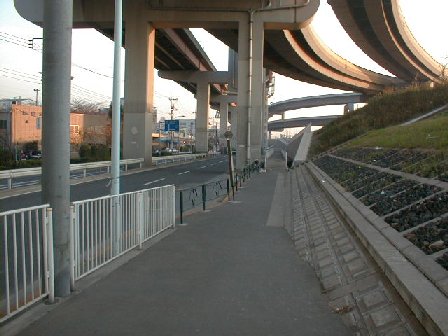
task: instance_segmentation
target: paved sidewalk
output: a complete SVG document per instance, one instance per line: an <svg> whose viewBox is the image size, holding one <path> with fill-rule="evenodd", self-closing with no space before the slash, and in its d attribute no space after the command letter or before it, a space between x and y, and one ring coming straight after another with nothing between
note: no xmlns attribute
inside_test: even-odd
<svg viewBox="0 0 448 336"><path fill-rule="evenodd" d="M350 331L343 324L339 316L331 311L320 289L319 282L311 268L298 257L290 237L284 228L272 225L271 207L278 214L278 205L273 207L273 200L279 200L278 193L283 191L276 186L278 175L285 179L286 170L282 167L268 169L267 173L254 175L237 194L237 202L228 202L205 213L199 212L184 219L189 225L178 227L176 231L102 279L70 298L19 334L36 336L41 335L192 335L282 335L351 335ZM291 211L289 204L284 204L284 211ZM268 217L271 224L267 226Z"/></svg>

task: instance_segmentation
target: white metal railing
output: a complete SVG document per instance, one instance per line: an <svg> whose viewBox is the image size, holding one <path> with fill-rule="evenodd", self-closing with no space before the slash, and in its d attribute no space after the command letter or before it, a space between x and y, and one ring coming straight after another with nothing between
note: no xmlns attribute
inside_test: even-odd
<svg viewBox="0 0 448 336"><path fill-rule="evenodd" d="M54 286L52 212L48 205L44 205L0 213L1 250L0 273L0 322L4 321L44 297L48 296L51 302L54 297Z"/></svg>
<svg viewBox="0 0 448 336"><path fill-rule="evenodd" d="M37 167L35 168L24 168L2 171L0 171L0 180L6 179L8 189L13 189L13 180L21 177L41 175L41 167ZM180 155L175 155L163 157L153 157L152 159L155 166L172 163L189 161L204 158L211 154L178 154ZM93 169L106 168L108 174L110 173L111 165L111 161L102 161L98 162L93 162L81 164L70 164L70 172L82 171L83 177L86 177L89 169ZM144 160L140 158L141 159L128 159L120 161L120 165L123 166L125 171L127 171L129 165L138 164L140 168L142 167Z"/></svg>
<svg viewBox="0 0 448 336"><path fill-rule="evenodd" d="M133 248L140 245L148 239L175 225L175 189L173 185L143 190L136 192L122 194L115 196L108 196L95 199L76 202L72 204L71 219L71 251L71 279L73 287L75 281L90 273Z"/></svg>
<svg viewBox="0 0 448 336"><path fill-rule="evenodd" d="M158 157L153 157L153 164L156 166L164 164L174 163L179 162L183 162L190 161L207 157L207 154L180 154L178 155L174 155Z"/></svg>
<svg viewBox="0 0 448 336"><path fill-rule="evenodd" d="M0 171L0 179L8 179L8 189L12 189L13 185L13 180L21 177L41 175L41 166L36 168L23 168L4 171ZM70 172L78 171L82 171L85 178L89 169L93 169L106 168L108 173L109 171L110 173L111 161L101 161L97 162L93 162L81 164L70 164ZM125 171L127 171L129 165L135 164L139 164L140 169L143 163L143 159L127 159L120 161L120 165L124 167Z"/></svg>

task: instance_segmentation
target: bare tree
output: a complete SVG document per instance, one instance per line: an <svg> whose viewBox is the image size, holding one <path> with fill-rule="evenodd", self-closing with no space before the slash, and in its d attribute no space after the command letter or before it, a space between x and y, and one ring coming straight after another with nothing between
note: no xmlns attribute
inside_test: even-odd
<svg viewBox="0 0 448 336"><path fill-rule="evenodd" d="M87 100L78 99L74 99L71 103L71 112L87 114L91 114L98 113L102 105L101 103L91 102L85 101Z"/></svg>

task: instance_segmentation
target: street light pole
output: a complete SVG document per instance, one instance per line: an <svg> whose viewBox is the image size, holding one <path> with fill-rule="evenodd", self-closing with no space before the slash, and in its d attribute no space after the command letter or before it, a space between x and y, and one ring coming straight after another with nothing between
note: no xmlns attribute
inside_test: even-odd
<svg viewBox="0 0 448 336"><path fill-rule="evenodd" d="M113 76L112 119L112 138L111 173L111 195L118 195L120 191L120 131L121 119L120 103L121 81L121 58L122 36L122 0L115 0L115 6L114 47L114 65Z"/></svg>
<svg viewBox="0 0 448 336"><path fill-rule="evenodd" d="M39 96L38 95L40 90L38 89L34 89L32 90L36 92L36 96L35 105L38 106L38 100Z"/></svg>

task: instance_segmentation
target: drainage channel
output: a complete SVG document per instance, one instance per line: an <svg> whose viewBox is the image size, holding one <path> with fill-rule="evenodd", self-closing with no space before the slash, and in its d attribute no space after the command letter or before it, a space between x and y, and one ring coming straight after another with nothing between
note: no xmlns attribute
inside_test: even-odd
<svg viewBox="0 0 448 336"><path fill-rule="evenodd" d="M331 308L335 313L340 314L342 319L351 329L355 335L428 335L396 291L341 217L308 171L304 166L300 166L294 170L297 188L293 187L293 225L291 233L295 245L299 255L313 267L321 283L322 291L327 297Z"/></svg>

